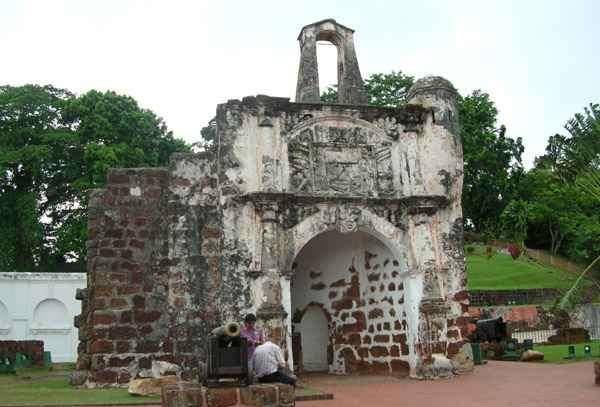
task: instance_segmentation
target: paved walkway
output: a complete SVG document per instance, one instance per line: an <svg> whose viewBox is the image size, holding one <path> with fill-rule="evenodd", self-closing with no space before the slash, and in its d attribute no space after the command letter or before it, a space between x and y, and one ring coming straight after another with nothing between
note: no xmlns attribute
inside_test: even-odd
<svg viewBox="0 0 600 407"><path fill-rule="evenodd" d="M388 407L425 407L429 406L454 407L600 407L600 387L594 385L593 362L584 362L558 365L546 364L489 361L486 365L476 367L476 373L450 379L431 382L379 377L347 377L313 376L304 379L306 385L334 394L335 400L298 402L297 407L363 407L367 406Z"/></svg>

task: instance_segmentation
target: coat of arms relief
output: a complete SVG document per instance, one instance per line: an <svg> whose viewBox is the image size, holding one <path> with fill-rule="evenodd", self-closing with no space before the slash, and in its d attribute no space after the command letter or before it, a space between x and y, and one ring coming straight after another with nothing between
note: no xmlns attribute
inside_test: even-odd
<svg viewBox="0 0 600 407"><path fill-rule="evenodd" d="M342 127L316 124L302 130L288 145L288 151L290 167L290 186L291 192L322 195L376 197L392 197L394 193L393 177L391 159L391 142L383 139L378 132L362 126Z"/></svg>

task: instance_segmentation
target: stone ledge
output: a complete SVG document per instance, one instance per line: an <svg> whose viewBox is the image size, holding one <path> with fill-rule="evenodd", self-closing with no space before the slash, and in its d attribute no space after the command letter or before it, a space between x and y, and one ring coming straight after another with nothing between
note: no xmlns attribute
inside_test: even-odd
<svg viewBox="0 0 600 407"><path fill-rule="evenodd" d="M295 406L295 392L292 386L278 383L268 384L257 384L239 388L235 387L210 388L204 387L199 384L187 382L182 382L174 384L169 384L162 387L162 407L217 407L240 406L273 407L291 407Z"/></svg>

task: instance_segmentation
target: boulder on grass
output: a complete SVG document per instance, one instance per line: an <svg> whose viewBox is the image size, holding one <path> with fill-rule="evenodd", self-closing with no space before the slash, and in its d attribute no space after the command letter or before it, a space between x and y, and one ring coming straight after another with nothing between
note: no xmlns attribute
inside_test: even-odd
<svg viewBox="0 0 600 407"><path fill-rule="evenodd" d="M130 381L128 389L129 395L142 396L161 395L163 386L169 384L175 384L180 380L175 376L171 375L158 378L149 378L135 379Z"/></svg>
<svg viewBox="0 0 600 407"><path fill-rule="evenodd" d="M525 362L534 361L541 361L544 359L544 355L542 352L531 350L527 350L521 354L520 360Z"/></svg>

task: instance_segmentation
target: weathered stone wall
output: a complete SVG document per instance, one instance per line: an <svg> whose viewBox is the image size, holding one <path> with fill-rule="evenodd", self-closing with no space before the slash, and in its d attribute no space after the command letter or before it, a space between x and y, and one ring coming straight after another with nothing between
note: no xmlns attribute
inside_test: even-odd
<svg viewBox="0 0 600 407"><path fill-rule="evenodd" d="M126 383L142 369L150 368L151 359L172 355L172 343L167 339L168 314L164 312L167 304L168 272L167 220L164 211L167 196L168 174L167 169L129 169L111 171L108 175L106 189L93 192L89 200L88 246L88 291L79 297L84 298L83 313L79 318L81 342L77 369L90 371L89 381L95 383Z"/></svg>

